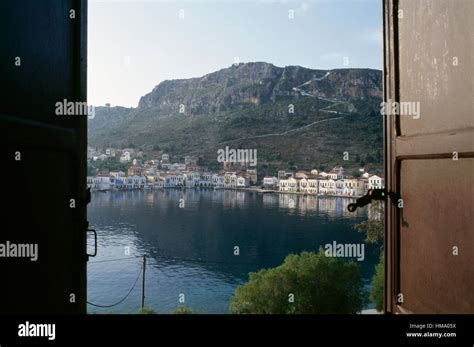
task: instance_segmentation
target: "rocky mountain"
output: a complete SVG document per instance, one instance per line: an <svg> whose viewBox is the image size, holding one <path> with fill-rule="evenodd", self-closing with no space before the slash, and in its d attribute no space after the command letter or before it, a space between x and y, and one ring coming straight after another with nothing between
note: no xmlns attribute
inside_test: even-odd
<svg viewBox="0 0 474 347"><path fill-rule="evenodd" d="M258 171L265 173L280 168L296 167L300 169L340 164L353 169L365 164L380 173L382 156L382 118L378 112L382 96L382 74L379 70L355 69L314 70L298 66L278 67L268 63L256 62L235 65L197 78L163 81L149 93L141 97L137 108L103 107L96 108L96 117L89 123L89 141L91 145L119 147L133 146L140 147L151 155L157 155L159 151L167 151L178 160L182 156L189 154L201 157L201 162L217 169L216 151L222 147L258 149ZM344 152L348 152L349 160L343 161Z"/></svg>

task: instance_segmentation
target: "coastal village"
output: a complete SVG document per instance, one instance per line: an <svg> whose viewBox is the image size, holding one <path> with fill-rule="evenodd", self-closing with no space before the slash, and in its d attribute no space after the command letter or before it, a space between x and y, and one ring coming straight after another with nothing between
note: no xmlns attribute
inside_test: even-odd
<svg viewBox="0 0 474 347"><path fill-rule="evenodd" d="M211 172L205 167L197 165L198 159L193 156L184 156L184 162L171 162L169 154L163 153L160 159L144 160L142 152L129 148L121 150L110 148L104 150L88 147L88 159L92 167L94 162L109 160L116 160L121 163L130 163L127 172L121 171L97 170L94 176L87 176L87 186L93 191L107 191L144 189L193 188L228 189L286 193L323 196L357 197L363 195L370 189L382 188L384 184L383 178L370 174L361 168L359 177L346 175L342 166L337 166L326 172L314 169L310 171L291 171L281 170L277 172L275 176L267 176L258 182L256 168L239 163L224 162L222 170Z"/></svg>

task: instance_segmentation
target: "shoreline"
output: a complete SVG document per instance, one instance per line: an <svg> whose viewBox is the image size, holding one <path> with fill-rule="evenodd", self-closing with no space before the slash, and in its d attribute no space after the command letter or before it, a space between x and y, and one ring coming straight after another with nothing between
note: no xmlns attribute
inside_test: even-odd
<svg viewBox="0 0 474 347"><path fill-rule="evenodd" d="M154 191L172 189L186 190L187 189L220 190L225 190L240 191L253 192L263 194L282 194L295 195L316 197L320 198L329 197L350 198L355 199L359 198L364 195L348 195L326 194L310 194L302 192L289 192L273 190L263 189L255 187L243 188L225 188L203 187L161 187L159 188L143 188L121 189L101 189L91 190L91 193L121 192L134 191Z"/></svg>

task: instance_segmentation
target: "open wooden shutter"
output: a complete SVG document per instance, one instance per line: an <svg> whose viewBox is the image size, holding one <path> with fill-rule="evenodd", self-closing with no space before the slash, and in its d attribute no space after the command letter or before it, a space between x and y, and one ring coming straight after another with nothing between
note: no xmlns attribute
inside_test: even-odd
<svg viewBox="0 0 474 347"><path fill-rule="evenodd" d="M474 313L474 228L472 223L474 215L474 90L473 86L474 56L474 37L473 32L474 4L472 0L443 1L439 0L385 0L384 5L384 53L385 82L384 99L399 102L419 102L420 118L415 115L385 116L386 181L388 189L401 195L403 209L387 202L386 231L386 311L396 313Z"/></svg>

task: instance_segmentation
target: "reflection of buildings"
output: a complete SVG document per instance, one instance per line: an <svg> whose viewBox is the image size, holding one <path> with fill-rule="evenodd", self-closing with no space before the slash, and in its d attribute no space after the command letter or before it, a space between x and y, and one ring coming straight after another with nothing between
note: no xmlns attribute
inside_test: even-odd
<svg viewBox="0 0 474 347"><path fill-rule="evenodd" d="M245 192L241 191L234 191L235 195L235 199L237 203L238 206L242 207L244 206L246 202L246 198L247 194Z"/></svg>
<svg viewBox="0 0 474 347"><path fill-rule="evenodd" d="M283 195L281 194L263 194L262 200L264 208L265 207L273 207L278 206L279 202L279 196Z"/></svg>
<svg viewBox="0 0 474 347"><path fill-rule="evenodd" d="M366 214L365 208L359 209L352 213L347 210L347 205L350 203L355 202L355 199L336 197L320 197L312 195L303 195L281 194L276 195L272 194L264 194L263 198L264 206L275 206L276 202L278 203L278 207L282 209L295 210L300 214L303 213L317 213L326 214L332 217L340 217L351 218L363 216Z"/></svg>
<svg viewBox="0 0 474 347"><path fill-rule="evenodd" d="M307 202L306 204L307 210L312 211L317 211L318 209L318 198L315 196L305 196L307 197L303 197Z"/></svg>
<svg viewBox="0 0 474 347"><path fill-rule="evenodd" d="M381 202L377 202L368 205L367 210L368 219L379 221L382 221L384 217L383 213L384 211L382 206L383 206Z"/></svg>
<svg viewBox="0 0 474 347"><path fill-rule="evenodd" d="M309 212L317 212L318 210L318 202L317 204L318 198L315 196L311 196L307 195L309 196L299 196L298 201L298 208L300 211L304 213Z"/></svg>
<svg viewBox="0 0 474 347"><path fill-rule="evenodd" d="M288 209L286 208L294 209L296 206L296 200L297 196L285 194L280 194L278 195L279 201L279 207L281 208Z"/></svg>
<svg viewBox="0 0 474 347"><path fill-rule="evenodd" d="M334 216L335 214L336 204L335 205L336 199L330 198L322 198L318 200L318 209L320 212L324 212L331 216Z"/></svg>
<svg viewBox="0 0 474 347"><path fill-rule="evenodd" d="M227 209L238 208L246 208L257 205L260 198L264 208L278 208L282 210L292 211L299 214L325 214L331 217L348 218L361 217L369 215L369 218L383 218L383 213L372 205L368 207L360 208L351 213L347 209L347 204L355 202L355 198L325 197L320 197L312 195L300 195L271 193L261 194L237 190L228 190L224 189L216 190L203 190L189 189L185 190L171 189L155 191L151 190L145 191L126 191L110 194L96 193L93 198L95 203L103 203L117 205L122 205L124 201L128 200L133 196L144 195L144 201L149 205L159 206L160 209L177 208L180 204L182 198L185 203L185 209L197 209L201 202L209 201L218 206L222 206ZM140 199L133 199L133 201L140 201Z"/></svg>

